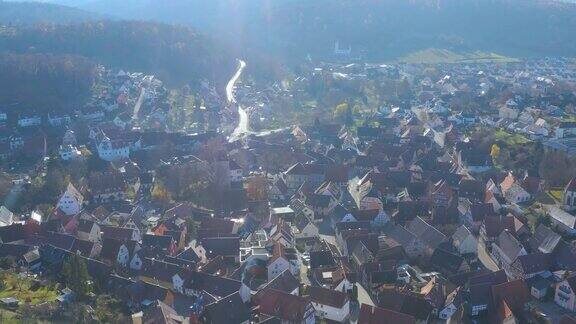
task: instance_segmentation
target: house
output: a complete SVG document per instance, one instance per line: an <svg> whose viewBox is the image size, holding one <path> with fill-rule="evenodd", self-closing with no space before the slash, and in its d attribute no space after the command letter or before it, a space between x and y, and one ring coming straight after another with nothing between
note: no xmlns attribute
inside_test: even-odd
<svg viewBox="0 0 576 324"><path fill-rule="evenodd" d="M357 324L362 324L415 324L416 322L415 318L411 315L405 314L388 309L375 306L368 305L363 303L360 308L360 311Z"/></svg>
<svg viewBox="0 0 576 324"><path fill-rule="evenodd" d="M364 179L359 179L357 178L350 180L348 187L349 194L350 194L356 204L356 207L361 210L367 209L371 210L378 209L378 210L383 208L383 204L379 194L377 190L374 186L368 179L370 172L365 175Z"/></svg>
<svg viewBox="0 0 576 324"><path fill-rule="evenodd" d="M541 223L536 229L535 234L529 239L529 244L532 250L547 254L553 253L555 251L561 240L561 236L548 227Z"/></svg>
<svg viewBox="0 0 576 324"><path fill-rule="evenodd" d="M431 225L419 217L417 217L407 224L407 230L414 234L417 237L424 243L426 248L424 252L428 257L431 256L435 249L443 242L447 241L447 237L441 232Z"/></svg>
<svg viewBox="0 0 576 324"><path fill-rule="evenodd" d="M385 225L390 221L390 217L388 215L384 210L378 209L365 209L363 210L353 210L345 215L341 220L343 222L348 222L369 221L374 228L379 228Z"/></svg>
<svg viewBox="0 0 576 324"><path fill-rule="evenodd" d="M349 315L350 309L350 302L346 293L312 285L308 290L309 295L317 317L322 320L327 320L341 323L345 322Z"/></svg>
<svg viewBox="0 0 576 324"><path fill-rule="evenodd" d="M555 303L564 308L570 311L576 311L576 276L572 275L564 279L556 285L556 288L554 298Z"/></svg>
<svg viewBox="0 0 576 324"><path fill-rule="evenodd" d="M410 315L414 317L417 323L428 323L432 318L432 314L434 310L434 306L421 295L394 287L383 287L377 292L376 299L379 306L385 308L401 313Z"/></svg>
<svg viewBox="0 0 576 324"><path fill-rule="evenodd" d="M81 240L89 241L94 242L99 242L101 239L101 231L100 226L96 223L90 220L80 219L77 230L77 237Z"/></svg>
<svg viewBox="0 0 576 324"><path fill-rule="evenodd" d="M455 232L452 236L452 243L457 250L461 255L468 254L477 254L478 242L476 238L465 225L461 225Z"/></svg>
<svg viewBox="0 0 576 324"><path fill-rule="evenodd" d="M113 239L104 239L102 245L101 258L109 262L114 265L118 265L125 268L128 267L133 270L140 270L143 265L143 258L139 252L141 249L139 244L134 241L120 241Z"/></svg>
<svg viewBox="0 0 576 324"><path fill-rule="evenodd" d="M310 324L315 323L315 310L311 302L309 297L301 297L270 289L265 289L259 291L253 298L254 304L258 306L257 312L264 315L278 318L281 323L295 323Z"/></svg>
<svg viewBox="0 0 576 324"><path fill-rule="evenodd" d="M302 239L307 239L317 237L319 236L319 230L316 224L307 217L301 213L296 221L295 226L298 231L294 234L295 240Z"/></svg>
<svg viewBox="0 0 576 324"><path fill-rule="evenodd" d="M500 267L506 271L506 273L509 277L513 277L513 271L511 268L513 263L521 256L527 254L526 250L518 240L508 231L502 231L498 238L496 242L492 243L492 250L491 254L494 260Z"/></svg>
<svg viewBox="0 0 576 324"><path fill-rule="evenodd" d="M529 192L524 189L520 184L516 183L514 183L509 189L504 192L504 196L508 202L517 204L520 203L524 203L530 201L532 197Z"/></svg>
<svg viewBox="0 0 576 324"><path fill-rule="evenodd" d="M566 210L571 211L575 209L576 209L576 178L572 178L569 182L564 189L563 201L563 205Z"/></svg>
<svg viewBox="0 0 576 324"><path fill-rule="evenodd" d="M286 270L274 278L270 280L260 288L262 289L272 289L280 291L294 295L300 295L300 283L298 279L289 271L291 270Z"/></svg>
<svg viewBox="0 0 576 324"><path fill-rule="evenodd" d="M441 248L436 248L430 259L430 263L432 267L442 273L447 274L453 275L464 272L469 271L470 267L464 258L454 253L445 250Z"/></svg>
<svg viewBox="0 0 576 324"><path fill-rule="evenodd" d="M239 237L214 237L212 238L202 238L199 242L206 251L206 255L208 259L212 259L219 256L223 257L224 259L233 263L240 263L240 241Z"/></svg>
<svg viewBox="0 0 576 324"><path fill-rule="evenodd" d="M83 156L81 152L76 146L69 144L67 145L60 145L58 151L61 159L65 161L74 160L79 158Z"/></svg>
<svg viewBox="0 0 576 324"><path fill-rule="evenodd" d="M547 211L551 221L552 227L557 229L558 231L566 234L571 236L576 235L576 216L573 215L555 206L547 206L548 210Z"/></svg>
<svg viewBox="0 0 576 324"><path fill-rule="evenodd" d="M173 308L160 300L157 300L153 302L146 300L151 303L149 303L148 307L143 311L136 313L132 315L132 323L148 323L171 324L184 324L188 323L188 319L183 316L179 315ZM167 298L162 299L165 301L170 300ZM170 298L174 300L174 297Z"/></svg>
<svg viewBox="0 0 576 324"><path fill-rule="evenodd" d="M142 247L146 252L148 256L157 256L159 257L167 255L171 256L176 255L177 251L177 246L175 241L172 236L166 235L160 235L144 234L142 237Z"/></svg>
<svg viewBox="0 0 576 324"><path fill-rule="evenodd" d="M561 122L556 129L555 133L555 137L559 139L569 137L576 135L576 122Z"/></svg>
<svg viewBox="0 0 576 324"><path fill-rule="evenodd" d="M19 127L23 128L28 127L37 126L41 125L42 121L40 116L34 115L25 115L19 117L17 123Z"/></svg>
<svg viewBox="0 0 576 324"><path fill-rule="evenodd" d="M101 227L102 235L101 235L103 239L129 240L137 242L141 240L141 234L140 230L136 227L120 227L103 225Z"/></svg>
<svg viewBox="0 0 576 324"><path fill-rule="evenodd" d="M243 179L243 170L234 160L230 160L229 162L230 178L230 182L235 183L241 182Z"/></svg>
<svg viewBox="0 0 576 324"><path fill-rule="evenodd" d="M96 203L103 203L124 200L126 191L128 187L122 175L118 172L106 172L102 173L95 173L91 174L88 180L92 201Z"/></svg>
<svg viewBox="0 0 576 324"><path fill-rule="evenodd" d="M483 241L487 244L494 242L502 232L502 231L507 230L513 232L515 231L515 224L513 216L491 216L485 218L484 222L481 227L480 232L481 237Z"/></svg>
<svg viewBox="0 0 576 324"><path fill-rule="evenodd" d="M526 280L527 285L530 290L530 294L535 298L541 300L547 296L550 289L552 285L552 281L548 278L543 277L541 274L537 276L533 277Z"/></svg>
<svg viewBox="0 0 576 324"><path fill-rule="evenodd" d="M510 270L510 274L512 278L517 279L528 279L544 273L550 270L550 260L551 258L549 254L545 254L540 252L533 253L519 256L515 262L511 265Z"/></svg>
<svg viewBox="0 0 576 324"><path fill-rule="evenodd" d="M268 275L268 279L270 280L276 277L284 271L289 270L293 275L298 276L300 272L300 262L297 254L285 248L282 244L276 243L273 247L272 257L268 261L267 269Z"/></svg>
<svg viewBox="0 0 576 324"><path fill-rule="evenodd" d="M524 203L530 200L532 197L529 192L527 192L515 178L510 172L505 179L500 183L500 188L502 193L504 197L509 203L513 204Z"/></svg>
<svg viewBox="0 0 576 324"><path fill-rule="evenodd" d="M530 294L527 286L524 280L515 280L492 286L491 290L492 304L493 308L489 315L492 322L498 321L504 323L515 323L509 320L513 318L516 320L523 317L522 314L526 308L526 304L530 299ZM502 311L503 306L508 309L506 311Z"/></svg>
<svg viewBox="0 0 576 324"><path fill-rule="evenodd" d="M82 194L76 189L72 183L69 183L65 192L61 196L57 203L57 208L65 214L69 216L78 214L83 207L84 202L84 198Z"/></svg>
<svg viewBox="0 0 576 324"><path fill-rule="evenodd" d="M71 120L70 116L66 114L62 115L57 115L49 113L48 116L48 121L51 126L54 127L64 126L70 124Z"/></svg>
<svg viewBox="0 0 576 324"><path fill-rule="evenodd" d="M468 283L470 287L470 297L469 304L472 316L477 316L488 310L488 305L492 302L490 295L492 286L507 282L506 271L500 270L495 272L483 273L475 275L470 278Z"/></svg>
<svg viewBox="0 0 576 324"><path fill-rule="evenodd" d="M271 241L281 244L286 247L294 247L294 236L292 232L291 228L287 222L280 220L274 225L270 231L269 236Z"/></svg>
<svg viewBox="0 0 576 324"><path fill-rule="evenodd" d="M424 255L426 248L425 244L422 239L402 226L397 225L393 227L392 226L391 230L385 232L385 235L383 239L386 244L390 246L401 246L409 258L414 260L419 258Z"/></svg>
<svg viewBox="0 0 576 324"><path fill-rule="evenodd" d="M290 192L294 193L300 186L306 182L313 186L317 186L321 184L324 180L325 175L325 171L323 166L318 164L308 164L296 163L289 168L284 174L285 182Z"/></svg>
<svg viewBox="0 0 576 324"><path fill-rule="evenodd" d="M442 308L440 308L438 316L441 320L447 320L451 318L453 314L457 311L459 307L467 302L468 298L468 292L462 287L458 287L448 295Z"/></svg>
<svg viewBox="0 0 576 324"><path fill-rule="evenodd" d="M200 322L204 323L223 324L233 323L244 324L250 323L251 315L250 309L242 300L239 293L237 292L232 294L205 306L200 317Z"/></svg>
<svg viewBox="0 0 576 324"><path fill-rule="evenodd" d="M96 146L98 154L101 159L109 162L124 159L128 159L130 154L130 149L131 145L128 141L118 140L112 140L104 134Z"/></svg>
<svg viewBox="0 0 576 324"><path fill-rule="evenodd" d="M1 206L0 209L0 227L12 225L14 221L14 214L4 206Z"/></svg>

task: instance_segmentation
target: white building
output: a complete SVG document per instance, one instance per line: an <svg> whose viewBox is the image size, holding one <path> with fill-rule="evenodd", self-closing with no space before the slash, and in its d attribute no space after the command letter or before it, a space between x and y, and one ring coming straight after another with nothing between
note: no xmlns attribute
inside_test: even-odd
<svg viewBox="0 0 576 324"><path fill-rule="evenodd" d="M332 321L340 323L345 323L350 314L350 303L346 293L316 286L311 286L308 291L311 299L312 304L315 310L315 314L318 318Z"/></svg>
<svg viewBox="0 0 576 324"><path fill-rule="evenodd" d="M41 123L41 117L39 116L26 116L18 119L18 126L20 127L24 127L39 126Z"/></svg>
<svg viewBox="0 0 576 324"><path fill-rule="evenodd" d="M59 148L59 154L61 159L65 161L72 160L76 159L81 157L82 155L81 151L75 146L73 145L61 145Z"/></svg>
<svg viewBox="0 0 576 324"><path fill-rule="evenodd" d="M466 226L462 225L456 231L452 236L453 244L461 255L464 254L477 254L478 245L478 241Z"/></svg>
<svg viewBox="0 0 576 324"><path fill-rule="evenodd" d="M130 145L128 142L120 141L111 141L109 137L105 137L97 144L97 149L99 157L104 160L109 162L117 160L125 159L129 158L130 150Z"/></svg>
<svg viewBox="0 0 576 324"><path fill-rule="evenodd" d="M57 204L57 208L58 208L67 215L74 215L78 214L81 210L84 202L84 198L80 192L76 189L72 183L69 183L67 188L60 198Z"/></svg>

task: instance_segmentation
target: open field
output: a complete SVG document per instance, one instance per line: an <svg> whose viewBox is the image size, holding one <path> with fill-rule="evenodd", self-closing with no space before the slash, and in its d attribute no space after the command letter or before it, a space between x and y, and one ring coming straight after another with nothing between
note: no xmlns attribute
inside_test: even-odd
<svg viewBox="0 0 576 324"><path fill-rule="evenodd" d="M518 145L526 144L530 142L530 140L522 135L518 134L513 134L501 129L499 129L494 134L497 141L501 141L511 146Z"/></svg>
<svg viewBox="0 0 576 324"><path fill-rule="evenodd" d="M3 282L3 286L0 290L0 298L13 297L19 300L21 303L28 302L32 305L36 305L45 302L51 302L55 301L58 295L58 292L47 287L34 287L33 281L27 277L23 278L11 273L2 273L1 275Z"/></svg>
<svg viewBox="0 0 576 324"><path fill-rule="evenodd" d="M458 53L448 50L431 48L429 49L423 50L411 53L395 61L399 63L414 63L431 64L454 63L483 63L487 62L504 63L514 63L520 61L517 59L504 56L494 53L490 53L478 51L467 53Z"/></svg>

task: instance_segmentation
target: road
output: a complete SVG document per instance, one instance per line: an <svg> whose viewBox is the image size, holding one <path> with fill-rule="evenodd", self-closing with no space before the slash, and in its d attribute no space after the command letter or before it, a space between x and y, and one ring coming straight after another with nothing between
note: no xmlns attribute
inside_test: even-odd
<svg viewBox="0 0 576 324"><path fill-rule="evenodd" d="M254 132L250 130L249 120L249 116L247 110L238 103L234 94L234 89L236 84L243 72L246 66L246 62L239 59L239 65L238 69L232 78L231 78L226 87L226 94L228 102L233 105L237 106L238 114L239 115L238 124L230 136L229 141L232 142L241 138L245 135L252 134L258 136L265 136L280 132L287 130L287 128L282 128L271 130L267 130L259 132Z"/></svg>
<svg viewBox="0 0 576 324"><path fill-rule="evenodd" d="M230 104L237 105L239 117L238 124L234 130L230 137L230 142L240 138L243 135L249 133L249 117L247 112L241 105L237 104L237 101L234 95L234 89L235 85L242 74L246 66L245 62L239 59L239 67L237 71L228 83L226 87L226 91L227 99Z"/></svg>
<svg viewBox="0 0 576 324"><path fill-rule="evenodd" d="M492 271L498 271L499 269L498 265L495 263L491 257L486 249L485 244L481 239L480 239L478 243L478 258L483 265L488 269Z"/></svg>
<svg viewBox="0 0 576 324"><path fill-rule="evenodd" d="M140 94L136 102L134 107L132 119L137 120L139 119L139 112L142 104L144 100L146 89L143 87L142 86L140 93Z"/></svg>

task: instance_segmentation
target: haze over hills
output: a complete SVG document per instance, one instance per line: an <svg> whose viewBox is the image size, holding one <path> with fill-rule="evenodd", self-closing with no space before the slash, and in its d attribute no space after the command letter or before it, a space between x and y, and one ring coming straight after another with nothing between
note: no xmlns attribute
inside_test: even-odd
<svg viewBox="0 0 576 324"><path fill-rule="evenodd" d="M75 23L104 18L102 15L76 8L45 3L19 2L6 2L0 1L0 23L5 24L14 25L46 23L58 23L62 24Z"/></svg>
<svg viewBox="0 0 576 324"><path fill-rule="evenodd" d="M307 54L323 57L330 54L336 40L345 46L350 45L356 53L363 53L366 58L375 60L392 59L427 48L440 48L464 52L483 51L521 57L575 55L576 6L560 1L542 0L363 0L317 0L313 1L293 0L274 1L266 0L241 1L233 0L176 0L172 1L150 0L93 0L89 1L55 0L103 14L132 19L141 19L191 25L203 32L225 40L237 48L262 51L287 58L303 59Z"/></svg>

